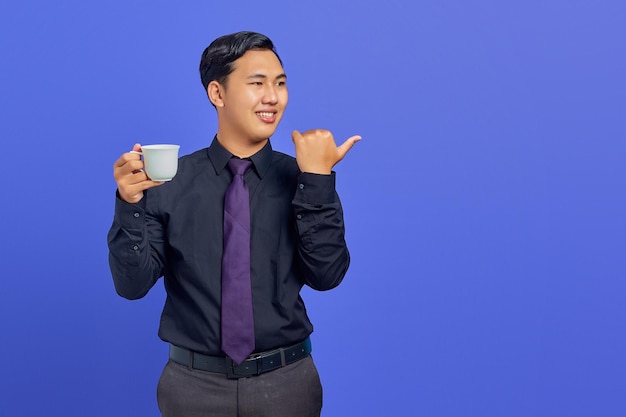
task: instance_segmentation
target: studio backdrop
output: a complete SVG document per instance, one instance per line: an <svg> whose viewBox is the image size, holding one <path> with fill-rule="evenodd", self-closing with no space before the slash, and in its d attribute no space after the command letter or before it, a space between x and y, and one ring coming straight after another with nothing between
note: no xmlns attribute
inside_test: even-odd
<svg viewBox="0 0 626 417"><path fill-rule="evenodd" d="M324 417L485 417L626 416L626 256L626 159L626 3L617 0L595 1L329 1L126 1L28 0L0 3L0 167L2 182L0 272L0 416L157 416L156 383L167 358L167 345L156 337L165 296L161 280L143 300L129 301L116 295L108 268L106 234L112 222L115 194L112 163L136 143L178 143L183 155L208 146L216 131L216 117L199 80L198 66L202 50L217 36L242 30L260 31L274 40L288 76L290 104L271 145L293 156L291 130L330 129L339 143L356 133L364 137L336 167L337 188L343 202L352 265L342 285L329 292L302 291L314 327L313 352L324 385Z"/></svg>

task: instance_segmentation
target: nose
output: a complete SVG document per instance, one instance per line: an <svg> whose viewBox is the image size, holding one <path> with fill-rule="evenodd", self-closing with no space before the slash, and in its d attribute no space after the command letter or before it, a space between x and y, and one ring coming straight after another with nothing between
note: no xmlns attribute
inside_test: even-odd
<svg viewBox="0 0 626 417"><path fill-rule="evenodd" d="M266 104L276 104L278 101L278 96L275 85L271 83L268 83L263 98L263 103Z"/></svg>

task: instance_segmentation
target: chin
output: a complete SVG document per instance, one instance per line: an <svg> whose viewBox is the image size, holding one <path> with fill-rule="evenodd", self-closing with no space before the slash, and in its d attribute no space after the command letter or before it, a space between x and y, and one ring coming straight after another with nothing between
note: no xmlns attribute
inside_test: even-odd
<svg viewBox="0 0 626 417"><path fill-rule="evenodd" d="M257 139L257 141L261 141L265 140L269 138L275 133L276 129L267 129L267 130L256 132L257 133L255 136Z"/></svg>

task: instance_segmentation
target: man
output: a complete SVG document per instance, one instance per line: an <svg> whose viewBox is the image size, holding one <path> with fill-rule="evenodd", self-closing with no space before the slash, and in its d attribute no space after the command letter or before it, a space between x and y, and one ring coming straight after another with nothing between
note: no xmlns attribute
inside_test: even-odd
<svg viewBox="0 0 626 417"><path fill-rule="evenodd" d="M283 116L288 99L285 71L270 39L258 33L241 32L217 38L203 53L200 65L201 80L218 118L218 133L209 147L180 158L178 174L168 183L152 182L142 170L143 163L135 152L124 153L114 164L114 175L118 188L114 221L108 236L110 265L117 293L128 299L142 298L162 275L167 293L158 336L170 344L170 358L162 374L157 391L158 404L163 416L250 416L293 417L320 416L323 390L310 354L312 326L299 293L304 284L318 290L328 290L341 283L350 262L345 240L342 209L335 188L335 175L332 169L361 137L353 136L338 147L329 131L292 132L296 158L272 150L269 140ZM243 232L244 244L236 247L231 234ZM246 202L232 209L234 194ZM235 219L240 211L246 215L243 220ZM137 143L132 150L141 151Z"/></svg>

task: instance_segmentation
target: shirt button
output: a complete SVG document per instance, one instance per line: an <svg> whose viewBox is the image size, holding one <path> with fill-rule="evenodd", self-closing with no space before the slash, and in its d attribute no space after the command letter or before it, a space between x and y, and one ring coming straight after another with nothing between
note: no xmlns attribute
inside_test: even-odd
<svg viewBox="0 0 626 417"><path fill-rule="evenodd" d="M304 184L299 184L299 188L302 189L304 189Z"/></svg>
<svg viewBox="0 0 626 417"><path fill-rule="evenodd" d="M132 215L136 218L137 218L141 215L140 214L136 212Z"/></svg>
<svg viewBox="0 0 626 417"><path fill-rule="evenodd" d="M298 220L302 219L302 215L299 214L296 216Z"/></svg>
<svg viewBox="0 0 626 417"><path fill-rule="evenodd" d="M138 245L134 245L133 248L133 250L137 251L139 249Z"/></svg>

